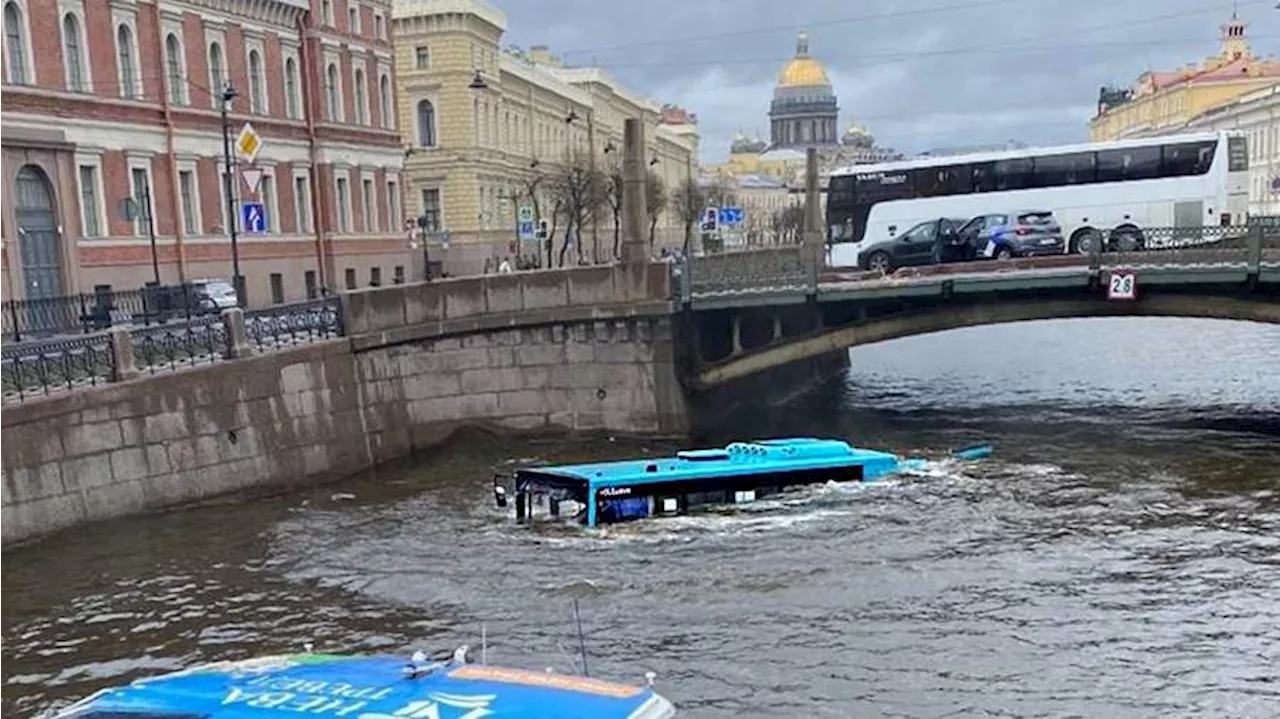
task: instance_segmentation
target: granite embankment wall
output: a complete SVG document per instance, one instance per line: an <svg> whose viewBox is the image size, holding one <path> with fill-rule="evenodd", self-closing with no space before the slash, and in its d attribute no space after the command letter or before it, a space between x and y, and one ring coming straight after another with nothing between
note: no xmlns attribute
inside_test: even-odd
<svg viewBox="0 0 1280 719"><path fill-rule="evenodd" d="M3 543L7 545L88 522L192 502L231 492L272 490L342 478L440 441L465 424L526 432L544 430L683 433L689 423L675 366L666 266L645 268L580 268L557 273L521 273L361 291L343 297L346 338L53 396L3 410Z"/></svg>

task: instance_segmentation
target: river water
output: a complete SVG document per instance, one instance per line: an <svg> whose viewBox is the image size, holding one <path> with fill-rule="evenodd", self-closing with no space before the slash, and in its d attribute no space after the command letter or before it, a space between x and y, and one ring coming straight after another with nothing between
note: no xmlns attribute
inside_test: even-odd
<svg viewBox="0 0 1280 719"><path fill-rule="evenodd" d="M638 683L652 669L662 690L691 716L911 716L1275 717L1280 708L1280 327L1213 321L1120 319L1046 322L960 330L856 349L849 377L781 407L726 417L719 440L766 434L843 436L868 446L934 457L965 443L989 438L997 447L994 459L962 467L939 461L912 477L865 487L828 486L746 511L628 525L593 533L512 527L490 504L490 471L512 461L580 459L669 451L665 443L509 443L474 436L440 453L338 485L246 505L228 504L104 524L5 554L3 565L3 716L29 716L110 683L195 662L301 649L306 641L325 651L396 651L477 646L484 625L490 661L568 671L578 662L568 584L590 579L596 593L581 603L591 673Z"/></svg>

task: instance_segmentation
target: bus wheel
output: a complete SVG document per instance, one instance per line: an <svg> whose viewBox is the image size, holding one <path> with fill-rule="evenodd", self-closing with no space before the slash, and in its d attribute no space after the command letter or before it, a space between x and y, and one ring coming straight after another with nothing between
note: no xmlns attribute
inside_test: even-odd
<svg viewBox="0 0 1280 719"><path fill-rule="evenodd" d="M886 275L892 271L892 263L891 259L887 253L882 251L877 251L868 258L868 268L873 271L878 271Z"/></svg>
<svg viewBox="0 0 1280 719"><path fill-rule="evenodd" d="M1137 227L1131 226L1125 226L1115 229L1111 234L1111 247L1116 250L1122 252L1130 252L1141 251L1145 245L1143 234Z"/></svg>
<svg viewBox="0 0 1280 719"><path fill-rule="evenodd" d="M1082 254L1089 254L1096 247L1100 248L1102 239L1101 233L1093 228L1084 228L1073 234L1070 240L1069 246L1071 253Z"/></svg>

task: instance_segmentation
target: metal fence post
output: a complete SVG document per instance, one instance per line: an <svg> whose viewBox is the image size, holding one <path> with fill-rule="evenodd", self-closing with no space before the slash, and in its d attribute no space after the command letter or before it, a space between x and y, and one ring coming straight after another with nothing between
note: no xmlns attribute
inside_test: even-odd
<svg viewBox="0 0 1280 719"><path fill-rule="evenodd" d="M131 329L124 326L112 326L108 330L110 340L112 357L112 374L109 381L116 382L125 381L136 377L139 373L136 367L133 349Z"/></svg>
<svg viewBox="0 0 1280 719"><path fill-rule="evenodd" d="M1246 261L1247 269L1247 274L1252 282L1256 280L1260 272L1260 268L1262 251L1262 240L1265 230L1263 224L1255 224L1251 229L1247 241L1247 257Z"/></svg>
<svg viewBox="0 0 1280 719"><path fill-rule="evenodd" d="M236 359L251 356L254 350L248 342L243 309L237 307L222 309L222 320L226 333L225 337L226 341L225 353L226 359Z"/></svg>

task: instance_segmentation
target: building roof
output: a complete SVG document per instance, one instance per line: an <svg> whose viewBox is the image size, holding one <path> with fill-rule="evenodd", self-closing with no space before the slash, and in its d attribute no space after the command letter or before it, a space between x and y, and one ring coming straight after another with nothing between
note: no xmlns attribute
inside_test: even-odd
<svg viewBox="0 0 1280 719"><path fill-rule="evenodd" d="M800 30L797 37L797 48L795 57L788 62L782 69L779 75L777 84L777 88L801 87L832 86L823 64L809 56L808 35L804 30Z"/></svg>
<svg viewBox="0 0 1280 719"><path fill-rule="evenodd" d="M484 0L395 0L392 4L392 19L450 14L473 15L504 32L508 29L505 13Z"/></svg>

